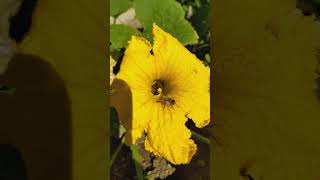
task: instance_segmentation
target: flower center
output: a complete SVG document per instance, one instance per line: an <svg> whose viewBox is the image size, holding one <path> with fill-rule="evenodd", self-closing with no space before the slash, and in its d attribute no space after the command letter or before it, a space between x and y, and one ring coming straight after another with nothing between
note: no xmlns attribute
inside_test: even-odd
<svg viewBox="0 0 320 180"><path fill-rule="evenodd" d="M162 80L154 80L151 87L151 92L154 97L156 98L156 102L162 104L163 109L164 108L168 106L171 107L176 104L176 102L174 98L168 96L169 88L168 90L169 86Z"/></svg>
<svg viewBox="0 0 320 180"><path fill-rule="evenodd" d="M151 91L152 95L157 96L161 96L163 92L164 84L165 83L161 80L156 80L154 81L153 82L151 87Z"/></svg>

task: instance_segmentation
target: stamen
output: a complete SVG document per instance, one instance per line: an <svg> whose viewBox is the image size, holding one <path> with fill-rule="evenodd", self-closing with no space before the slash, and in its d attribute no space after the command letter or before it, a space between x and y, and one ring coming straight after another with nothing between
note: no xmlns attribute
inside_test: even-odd
<svg viewBox="0 0 320 180"><path fill-rule="evenodd" d="M152 84L151 89L151 93L155 96L160 96L162 94L164 85L163 81L159 80L155 80Z"/></svg>

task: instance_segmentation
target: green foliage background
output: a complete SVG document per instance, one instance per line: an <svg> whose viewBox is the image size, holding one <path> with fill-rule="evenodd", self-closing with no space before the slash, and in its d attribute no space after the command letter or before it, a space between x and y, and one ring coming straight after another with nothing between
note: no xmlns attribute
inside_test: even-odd
<svg viewBox="0 0 320 180"><path fill-rule="evenodd" d="M131 1L127 0L127 6L123 5L125 1L111 1L111 12L116 15L126 10L118 7L134 7L136 11L136 17L142 24L143 28L140 35L145 37L152 42L152 25L155 23L166 31L170 33L179 40L182 44L198 46L207 43L208 45L209 35L209 28L208 24L209 10L209 0L195 1L195 3L189 3L192 1L185 1L165 0L161 1L157 0L137 0ZM126 43L133 34L140 34L128 26L122 26L121 28L117 25L111 25L111 51L118 50L121 48L126 46ZM189 19L187 19L188 7L189 6L193 7L194 15Z"/></svg>

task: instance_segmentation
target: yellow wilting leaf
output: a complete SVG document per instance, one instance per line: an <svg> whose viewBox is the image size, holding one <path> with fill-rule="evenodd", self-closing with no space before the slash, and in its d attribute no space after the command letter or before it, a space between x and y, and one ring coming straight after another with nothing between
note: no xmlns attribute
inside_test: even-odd
<svg viewBox="0 0 320 180"><path fill-rule="evenodd" d="M60 0L45 0L38 1L33 18L32 26L30 32L20 47L23 53L35 55L52 65L62 78L65 84L71 103L72 131L72 152L70 153L72 161L72 174L74 180L86 180L91 179L100 180L107 178L106 168L107 160L106 156L108 152L106 142L107 123L105 120L107 115L106 110L107 108L105 92L107 91L106 80L106 57L105 53L106 43L106 33L105 28L107 15L105 14L107 5L106 2L101 0L97 1L73 0L68 1Z"/></svg>
<svg viewBox="0 0 320 180"><path fill-rule="evenodd" d="M213 129L215 135L224 143L220 146L214 146L213 165L213 179L226 180L241 180L248 179L249 175L254 179L265 180L300 179L315 179L320 178L318 168L320 164L319 154L320 150L320 136L315 136L319 133L320 120L320 106L315 91L316 84L315 80L317 76L315 72L317 65L315 50L319 45L319 25L310 17L304 17L295 7L296 0L275 1L277 0L263 1L246 0L244 1L232 0L228 1L216 1L213 9L214 49L215 69L214 76L214 112L215 122L220 125Z"/></svg>

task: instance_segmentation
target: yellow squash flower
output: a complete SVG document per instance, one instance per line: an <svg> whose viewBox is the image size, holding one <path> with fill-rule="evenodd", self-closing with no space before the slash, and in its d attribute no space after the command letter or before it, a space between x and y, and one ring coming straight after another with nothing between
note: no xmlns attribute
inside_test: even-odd
<svg viewBox="0 0 320 180"><path fill-rule="evenodd" d="M115 92L111 97L111 103L118 111L120 120L126 129L126 143L133 144L144 132L146 133L145 148L155 154L163 157L174 164L185 164L190 162L198 147L191 138L191 132L185 125L188 118L192 119L199 128L206 126L210 120L210 95L209 91L210 69L207 67L191 53L175 38L161 29L156 25L153 26L154 43L153 48L147 40L141 37L133 36L125 52L120 69L112 86Z"/></svg>

